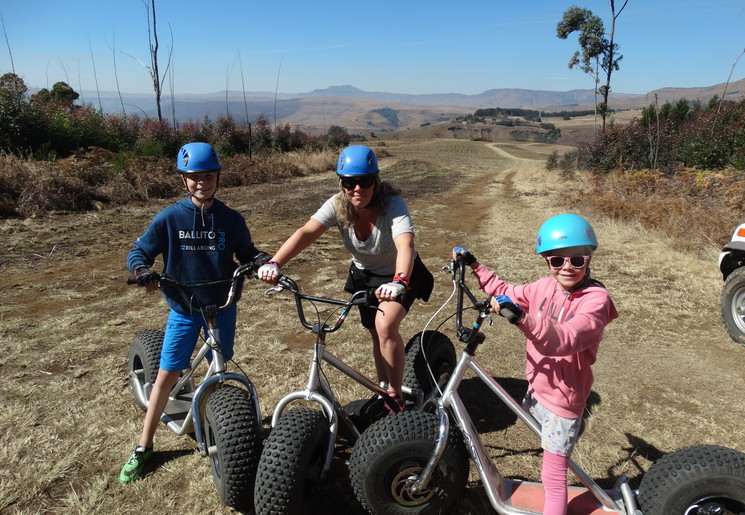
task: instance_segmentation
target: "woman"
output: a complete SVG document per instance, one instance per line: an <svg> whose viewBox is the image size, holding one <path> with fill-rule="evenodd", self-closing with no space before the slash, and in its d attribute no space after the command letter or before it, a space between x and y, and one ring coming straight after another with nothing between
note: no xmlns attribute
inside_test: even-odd
<svg viewBox="0 0 745 515"><path fill-rule="evenodd" d="M392 185L380 181L378 162L374 153L368 146L354 145L341 150L337 165L337 172L341 191L328 199L314 215L284 243L270 261L259 269L259 278L274 284L280 273L280 269L333 226L338 227L345 247L353 256L345 289L349 293L376 287L375 307L360 307L362 325L369 330L373 341L373 352L378 380L386 386L395 404L387 407L393 412L401 411L406 407L401 389L404 369L404 346L399 327L416 297L427 302L433 286L433 278L415 251L413 225L406 203Z"/></svg>

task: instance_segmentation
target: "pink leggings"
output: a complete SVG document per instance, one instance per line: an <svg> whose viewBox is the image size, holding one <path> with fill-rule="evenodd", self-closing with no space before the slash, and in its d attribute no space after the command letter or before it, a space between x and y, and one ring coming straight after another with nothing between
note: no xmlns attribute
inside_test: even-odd
<svg viewBox="0 0 745 515"><path fill-rule="evenodd" d="M567 511L567 472L570 457L563 457L544 450L543 455L541 475L545 494L543 515L565 515Z"/></svg>

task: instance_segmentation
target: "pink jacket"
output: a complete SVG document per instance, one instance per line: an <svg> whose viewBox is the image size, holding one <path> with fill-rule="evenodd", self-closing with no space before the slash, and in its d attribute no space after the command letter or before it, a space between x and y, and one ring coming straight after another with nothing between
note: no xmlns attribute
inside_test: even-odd
<svg viewBox="0 0 745 515"><path fill-rule="evenodd" d="M546 277L525 285L513 285L505 282L482 264L474 272L482 290L489 295L506 295L525 311L524 319L518 326L527 338L526 376L531 395L552 412L566 418L581 418L582 414L594 380L591 365L595 362L599 344L602 339L605 326L619 316L608 291L598 284L592 284L570 293L564 292L553 277Z"/></svg>

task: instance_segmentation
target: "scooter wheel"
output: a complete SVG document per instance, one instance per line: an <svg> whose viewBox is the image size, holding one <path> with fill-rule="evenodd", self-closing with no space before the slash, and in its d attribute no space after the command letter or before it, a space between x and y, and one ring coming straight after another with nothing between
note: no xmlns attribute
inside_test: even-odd
<svg viewBox="0 0 745 515"><path fill-rule="evenodd" d="M404 385L413 388L420 388L426 397L432 393L442 378L446 379L456 366L456 355L454 345L446 335L437 331L426 331L415 335L410 339L405 348L405 363L403 381Z"/></svg>
<svg viewBox="0 0 745 515"><path fill-rule="evenodd" d="M210 452L209 458L214 482L219 495L224 504L238 510L250 510L253 506L253 491L257 468L262 446L262 426L247 390L230 385L224 385L210 394L205 407L204 420L205 442Z"/></svg>
<svg viewBox="0 0 745 515"><path fill-rule="evenodd" d="M680 449L664 456L645 473L640 484L638 497L644 515L690 515L719 514L724 515L745 513L745 454L726 447L714 445L697 445Z"/></svg>
<svg viewBox="0 0 745 515"><path fill-rule="evenodd" d="M255 487L255 510L257 515L302 514L315 512L314 505L319 500L320 483L329 442L329 422L321 411L308 408L294 408L283 413L267 438L260 460Z"/></svg>
<svg viewBox="0 0 745 515"><path fill-rule="evenodd" d="M349 463L350 478L355 494L362 505L368 512L395 515L434 514L448 513L450 508L462 494L467 481L469 469L468 455L460 431L451 424L446 448L426 488L414 493L411 488L432 455L438 434L439 420L438 415L421 411L404 411L377 421L362 434L354 446Z"/></svg>
<svg viewBox="0 0 745 515"><path fill-rule="evenodd" d="M730 273L724 283L720 299L720 308L725 327L731 339L736 342L741 344L745 344L745 267L740 267Z"/></svg>
<svg viewBox="0 0 745 515"><path fill-rule="evenodd" d="M138 382L140 387L144 389L144 385L148 383L153 384L156 380L159 368L160 357L164 336L164 332L157 330L149 329L136 334L130 346L128 362L128 370L132 381ZM146 411L147 405L140 402L135 395L135 401L142 410Z"/></svg>

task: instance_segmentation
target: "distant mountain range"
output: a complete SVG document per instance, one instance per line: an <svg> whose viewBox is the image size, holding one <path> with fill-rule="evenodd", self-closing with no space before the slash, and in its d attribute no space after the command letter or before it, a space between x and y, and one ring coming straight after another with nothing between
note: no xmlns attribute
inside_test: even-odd
<svg viewBox="0 0 745 515"><path fill-rule="evenodd" d="M190 94L176 95L174 99L164 96L161 104L164 117L170 120L175 117L177 121L216 119L229 113L237 122L254 121L262 114L272 123L286 124L305 130L323 132L331 125L339 125L351 132L382 131L417 127L425 123L434 123L470 113L479 108L523 108L552 111L591 109L596 100L593 90L550 91L506 88L490 90L474 95L452 93L415 95L365 91L350 85L345 85L295 94L260 92L223 91L209 94ZM617 110L639 109L656 102L661 105L667 101L675 102L682 98L704 102L716 95L735 100L745 99L745 79L729 83L697 88L663 88L641 95L611 92L610 107ZM121 113L157 116L153 95L137 94L124 94L120 96L115 92L83 91L82 100L107 113Z"/></svg>

